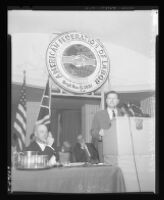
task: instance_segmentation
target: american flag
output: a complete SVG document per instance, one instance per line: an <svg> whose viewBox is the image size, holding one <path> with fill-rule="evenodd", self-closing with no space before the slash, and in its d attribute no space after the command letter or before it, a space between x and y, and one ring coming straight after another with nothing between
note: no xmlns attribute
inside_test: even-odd
<svg viewBox="0 0 164 200"><path fill-rule="evenodd" d="M17 151L22 151L25 146L26 138L26 124L27 120L26 109L26 85L25 74L25 70L24 72L24 77L23 84L22 84L20 97L17 108L16 113L15 122L14 120L13 128L14 132L13 133L13 139L16 146Z"/></svg>
<svg viewBox="0 0 164 200"><path fill-rule="evenodd" d="M49 79L48 79L45 90L44 91L41 102L40 109L36 123L37 124L45 124L47 127L48 131L50 131L50 120L51 112L50 108L51 102L51 92L49 86Z"/></svg>

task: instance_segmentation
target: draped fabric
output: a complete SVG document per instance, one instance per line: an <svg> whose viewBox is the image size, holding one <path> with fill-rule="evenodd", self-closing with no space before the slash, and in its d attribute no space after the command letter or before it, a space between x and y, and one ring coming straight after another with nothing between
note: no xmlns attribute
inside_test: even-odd
<svg viewBox="0 0 164 200"><path fill-rule="evenodd" d="M55 139L55 143L56 147L60 149L64 141L68 141L71 145L72 147L75 145L76 141L77 135L81 133L81 111L79 110L59 110L61 109L55 110L55 104L53 109L52 107L51 118L51 127L52 135L53 135Z"/></svg>
<svg viewBox="0 0 164 200"><path fill-rule="evenodd" d="M113 193L126 192L126 189L123 175L121 169L115 166L94 166L92 165L88 167L74 167L54 168L46 170L18 170L12 169L12 191L35 192L59 193Z"/></svg>
<svg viewBox="0 0 164 200"><path fill-rule="evenodd" d="M73 146L75 145L77 136L78 135L81 133L81 111L79 110L63 110L62 113L61 128L62 126L60 141L61 145L63 141L67 141Z"/></svg>

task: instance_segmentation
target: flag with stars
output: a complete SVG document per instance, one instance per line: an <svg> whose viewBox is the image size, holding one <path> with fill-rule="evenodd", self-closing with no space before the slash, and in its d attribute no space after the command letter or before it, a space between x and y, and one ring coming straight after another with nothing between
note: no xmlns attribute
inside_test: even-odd
<svg viewBox="0 0 164 200"><path fill-rule="evenodd" d="M51 112L50 108L51 102L51 92L49 86L49 79L48 79L45 90L44 91L41 102L40 107L40 109L36 123L37 124L45 124L47 127L48 131L50 131L50 120Z"/></svg>
<svg viewBox="0 0 164 200"><path fill-rule="evenodd" d="M26 83L25 70L24 73L24 78L23 83L21 88L21 92L17 108L16 113L15 122L14 120L13 129L14 131L12 137L12 145L13 143L15 147L16 146L17 151L22 151L25 146L26 138L26 124L27 120L26 111Z"/></svg>

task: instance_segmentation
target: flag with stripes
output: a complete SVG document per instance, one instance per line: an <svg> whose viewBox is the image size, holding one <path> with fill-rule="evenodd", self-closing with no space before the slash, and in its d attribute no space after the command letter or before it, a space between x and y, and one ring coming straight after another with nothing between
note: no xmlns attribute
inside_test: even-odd
<svg viewBox="0 0 164 200"><path fill-rule="evenodd" d="M51 92L49 86L49 79L48 79L45 90L44 91L41 102L40 107L40 109L36 123L37 124L45 124L47 127L48 131L50 131L50 120L51 112L50 108L51 102Z"/></svg>
<svg viewBox="0 0 164 200"><path fill-rule="evenodd" d="M17 151L22 151L25 146L26 138L26 123L27 119L26 112L26 88L25 71L24 74L24 80L21 88L21 92L17 108L16 113L15 122L14 120L13 129L14 130L12 140L12 144L14 143L16 147Z"/></svg>

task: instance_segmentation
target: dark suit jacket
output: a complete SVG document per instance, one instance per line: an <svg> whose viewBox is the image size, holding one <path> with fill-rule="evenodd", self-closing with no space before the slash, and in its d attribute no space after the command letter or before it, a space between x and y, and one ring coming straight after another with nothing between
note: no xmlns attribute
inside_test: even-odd
<svg viewBox="0 0 164 200"><path fill-rule="evenodd" d="M54 154L56 157L56 152L54 150L47 146L45 148L43 152L42 150L39 145L38 145L36 141L34 141L27 147L25 147L24 151L37 151L39 155L48 155L49 160Z"/></svg>
<svg viewBox="0 0 164 200"><path fill-rule="evenodd" d="M85 150L80 147L82 146L78 143L76 143L75 147L73 149L73 158L74 162L86 162L88 161ZM90 152L91 157L90 161L93 163L97 163L99 162L99 158L98 153L96 149L92 143L86 143L86 144L88 148L89 154Z"/></svg>
<svg viewBox="0 0 164 200"><path fill-rule="evenodd" d="M109 129L111 125L111 118L110 120L109 115L107 109L99 111L95 114L92 124L92 127L91 134L93 138L99 139L99 133L100 129ZM119 108L117 108L118 114L118 116L122 116L123 114Z"/></svg>

